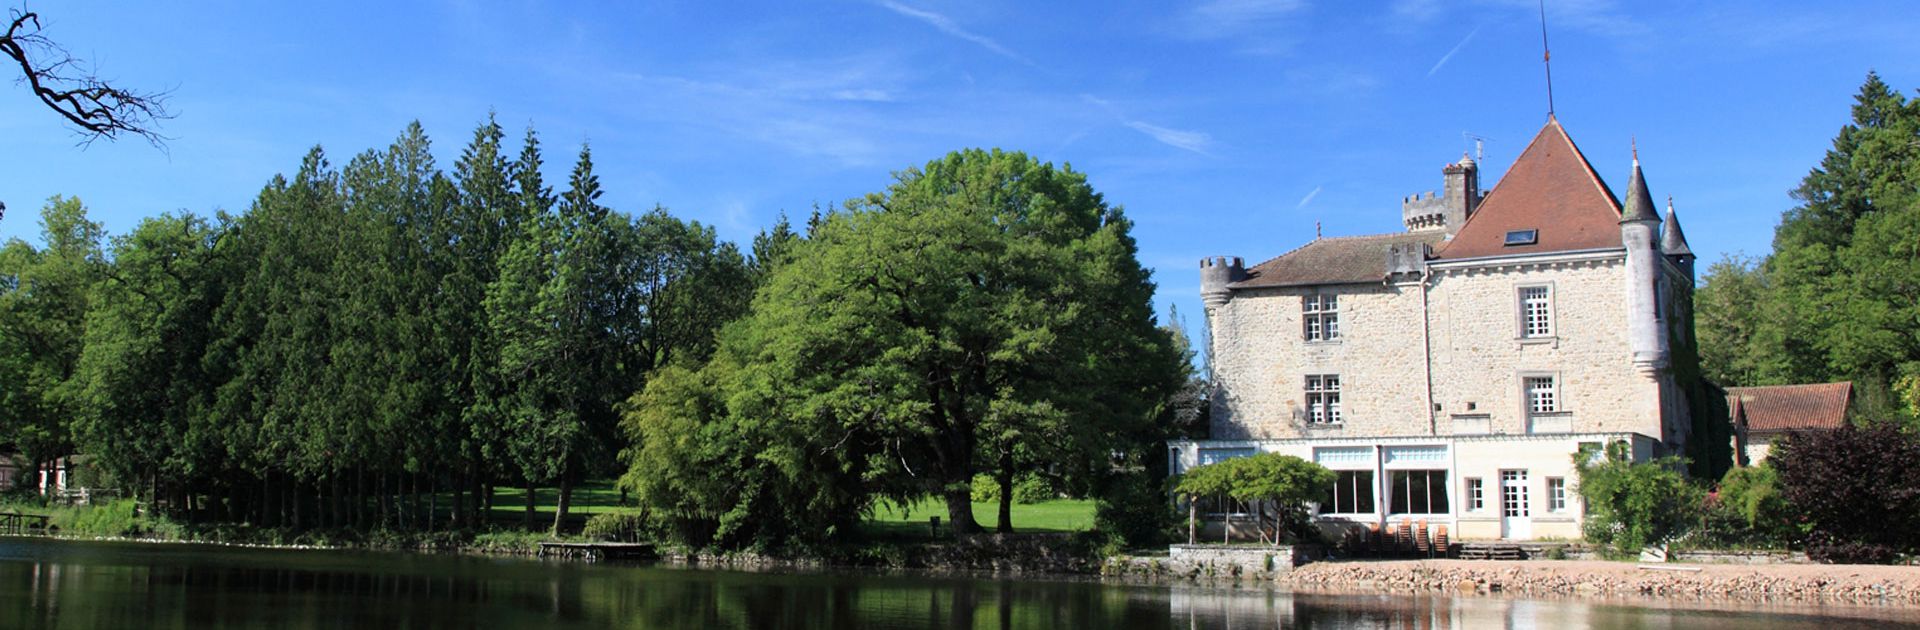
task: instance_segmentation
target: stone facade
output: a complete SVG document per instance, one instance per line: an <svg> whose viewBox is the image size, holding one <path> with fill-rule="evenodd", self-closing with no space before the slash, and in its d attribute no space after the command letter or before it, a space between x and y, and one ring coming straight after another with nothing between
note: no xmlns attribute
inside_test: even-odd
<svg viewBox="0 0 1920 630"><path fill-rule="evenodd" d="M1240 294L1210 315L1218 397L1214 406L1212 436L1221 439L1280 439L1316 436L1380 436L1425 433L1429 429L1425 414L1425 377L1420 343L1405 333L1421 329L1419 286L1410 284L1263 289ZM1304 410L1305 375L1338 375L1341 379L1342 413L1348 420L1337 425L1308 423ZM1320 294L1337 295L1340 336L1333 341L1303 341L1302 297Z"/></svg>

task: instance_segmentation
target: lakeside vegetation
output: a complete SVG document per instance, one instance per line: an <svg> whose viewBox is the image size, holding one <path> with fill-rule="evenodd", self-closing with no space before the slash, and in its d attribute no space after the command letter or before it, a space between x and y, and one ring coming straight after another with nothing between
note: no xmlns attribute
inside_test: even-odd
<svg viewBox="0 0 1920 630"><path fill-rule="evenodd" d="M42 211L43 246L10 240L0 257L0 382L0 447L16 447L34 466L82 452L94 478L172 522L307 531L479 532L504 526L561 533L610 508L609 495L630 496L650 538L720 549L847 542L881 506L940 498L953 531L1011 530L1016 481L1043 475L1051 491L1101 501L1107 531L1149 539L1159 533L1159 442L1174 434L1178 393L1191 377L1184 339L1151 312L1152 281L1137 260L1130 222L1075 173L1014 152L968 150L900 173L893 187L812 216L802 231L783 221L757 235L748 252L659 207L633 216L605 207L590 150L582 146L561 193L546 185L540 141L530 129L516 150L493 120L478 127L449 172L438 169L418 123L384 150L361 152L338 169L315 147L291 176L274 178L244 214L162 214L110 239L77 198L53 198ZM970 498L980 476L1006 496L990 518L976 518ZM581 484L618 475L619 487Z"/></svg>

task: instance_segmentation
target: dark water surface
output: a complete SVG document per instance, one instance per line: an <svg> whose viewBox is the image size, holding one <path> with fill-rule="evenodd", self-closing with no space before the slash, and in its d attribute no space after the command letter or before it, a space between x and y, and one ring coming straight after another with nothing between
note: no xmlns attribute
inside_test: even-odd
<svg viewBox="0 0 1920 630"><path fill-rule="evenodd" d="M1141 628L1438 628L1737 628L1743 630L1816 626L1829 630L1887 627L1920 618L1920 611L1760 607L1650 608L1556 600L1290 593L1270 590L1121 585L1085 581L1027 581L849 573L745 573L665 567L394 553L247 549L197 545L76 542L0 537L0 628L1078 628L1110 630Z"/></svg>

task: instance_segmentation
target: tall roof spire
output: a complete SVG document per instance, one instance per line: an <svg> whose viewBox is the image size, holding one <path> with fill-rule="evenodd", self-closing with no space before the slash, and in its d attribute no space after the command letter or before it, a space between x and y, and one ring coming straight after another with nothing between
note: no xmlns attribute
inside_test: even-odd
<svg viewBox="0 0 1920 630"><path fill-rule="evenodd" d="M1546 18L1544 7L1544 0L1540 0L1540 16L1542 29L1543 63L1545 69L1549 119L1555 118L1555 110L1553 100L1551 79L1550 50L1548 44Z"/></svg>
<svg viewBox="0 0 1920 630"><path fill-rule="evenodd" d="M1632 173L1628 188L1628 194L1619 220L1623 223L1644 221L1659 222L1660 218L1652 206L1650 196L1637 155L1637 145L1634 150Z"/></svg>
<svg viewBox="0 0 1920 630"><path fill-rule="evenodd" d="M1671 197L1669 195L1664 223L1661 250L1668 255L1693 255L1679 224L1673 206Z"/></svg>

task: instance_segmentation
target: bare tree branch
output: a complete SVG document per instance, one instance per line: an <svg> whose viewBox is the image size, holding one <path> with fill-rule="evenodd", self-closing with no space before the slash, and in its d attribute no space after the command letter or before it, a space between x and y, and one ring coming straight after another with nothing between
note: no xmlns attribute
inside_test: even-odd
<svg viewBox="0 0 1920 630"><path fill-rule="evenodd" d="M4 35L0 35L0 52L17 64L22 74L21 79L42 102L76 126L84 147L99 138L116 139L123 134L135 135L162 149L167 138L157 133L155 122L175 117L165 108L166 92L138 92L117 87L97 77L85 63L72 57L66 50L45 37L38 13L21 8L10 10L11 21Z"/></svg>

